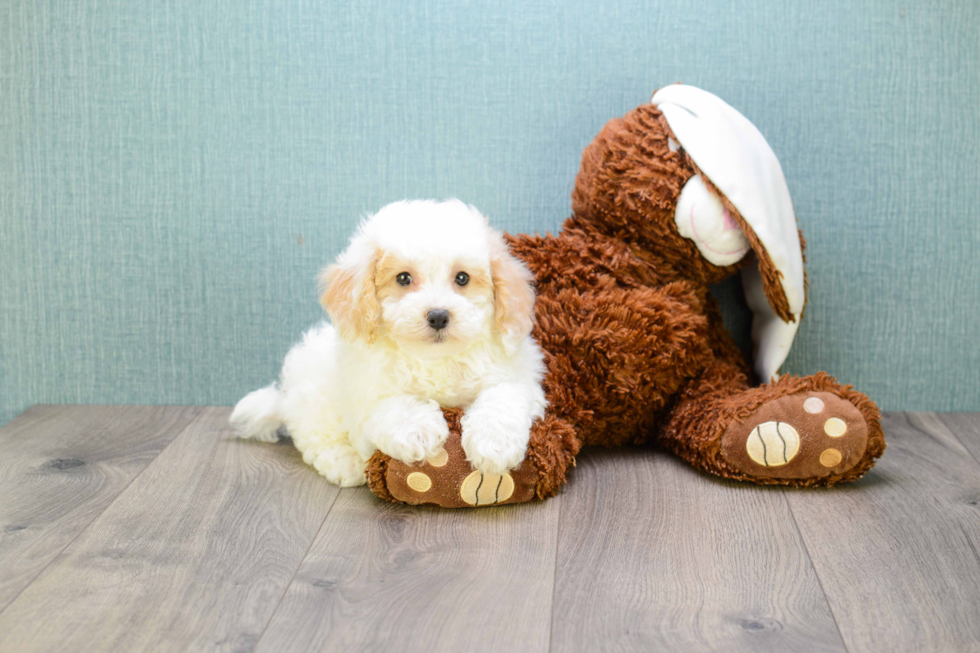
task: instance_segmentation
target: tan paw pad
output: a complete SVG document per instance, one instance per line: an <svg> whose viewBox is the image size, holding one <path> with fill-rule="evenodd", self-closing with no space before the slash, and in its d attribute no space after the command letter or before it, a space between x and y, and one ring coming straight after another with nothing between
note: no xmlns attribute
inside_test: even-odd
<svg viewBox="0 0 980 653"><path fill-rule="evenodd" d="M460 495L464 502L472 506L490 505L505 501L511 497L515 487L513 479L510 474L506 473L502 475L492 474L485 474L478 471L474 471L465 478L460 487Z"/></svg>
<svg viewBox="0 0 980 653"><path fill-rule="evenodd" d="M809 397L804 402L803 407L806 412L812 414L818 414L824 410L825 404L819 397Z"/></svg>
<svg viewBox="0 0 980 653"><path fill-rule="evenodd" d="M432 457L427 460L428 464L432 466L437 468L442 467L446 465L449 459L448 453L444 449L441 452Z"/></svg>
<svg viewBox="0 0 980 653"><path fill-rule="evenodd" d="M420 472L415 472L408 475L406 482L411 489L421 493L427 492L432 486L432 482L429 476Z"/></svg>
<svg viewBox="0 0 980 653"><path fill-rule="evenodd" d="M828 448L822 452L819 458L819 463L825 467L830 468L840 464L843 458L841 452L833 448Z"/></svg>
<svg viewBox="0 0 980 653"><path fill-rule="evenodd" d="M842 437L847 431L847 425L841 418L833 417L825 421L823 426L824 432L831 437Z"/></svg>
<svg viewBox="0 0 980 653"><path fill-rule="evenodd" d="M759 425L752 431L746 442L746 450L750 458L758 464L768 467L775 467L787 464L795 457L799 450L801 438L796 429L786 422L770 421Z"/></svg>

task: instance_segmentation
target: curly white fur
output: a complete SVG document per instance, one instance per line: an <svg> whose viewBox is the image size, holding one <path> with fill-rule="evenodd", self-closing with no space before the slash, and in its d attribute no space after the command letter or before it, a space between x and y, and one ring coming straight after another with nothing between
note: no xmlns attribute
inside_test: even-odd
<svg viewBox="0 0 980 653"><path fill-rule="evenodd" d="M345 487L364 484L366 460L377 450L410 464L440 453L449 431L440 407L464 407L462 444L469 461L482 472L499 473L517 466L525 455L532 421L543 416L546 403L542 387L543 355L530 334L533 322L533 290L528 270L508 252L502 238L476 209L456 200L395 202L364 221L345 252L322 275L323 303L332 321L311 328L286 356L279 383L248 394L237 405L229 420L242 437L271 441L284 423L304 459L331 482ZM448 325L438 330L428 321L432 310L449 311Z"/></svg>

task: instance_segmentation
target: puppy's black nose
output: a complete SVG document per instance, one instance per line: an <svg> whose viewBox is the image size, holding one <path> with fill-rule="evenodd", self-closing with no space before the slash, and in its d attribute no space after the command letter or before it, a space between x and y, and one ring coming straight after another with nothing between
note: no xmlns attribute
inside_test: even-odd
<svg viewBox="0 0 980 653"><path fill-rule="evenodd" d="M450 319L450 315L448 311L444 309L434 309L427 312L426 317L428 324L434 329L438 331L444 328L448 325Z"/></svg>

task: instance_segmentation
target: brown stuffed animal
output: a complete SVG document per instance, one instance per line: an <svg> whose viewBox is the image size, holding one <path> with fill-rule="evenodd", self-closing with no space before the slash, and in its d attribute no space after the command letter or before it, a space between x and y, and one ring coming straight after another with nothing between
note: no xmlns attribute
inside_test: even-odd
<svg viewBox="0 0 980 653"><path fill-rule="evenodd" d="M765 140L747 119L715 96L690 86L676 85L657 91L652 102L608 123L585 151L572 196L573 213L557 236L508 235L509 248L535 274L537 285L535 337L546 354L547 415L533 426L526 460L509 474L491 477L472 470L459 443L459 409L444 411L452 432L444 455L412 467L377 452L367 465L370 488L388 500L453 507L496 505L552 497L563 484L583 445L615 446L655 441L700 469L724 477L764 484L822 486L859 479L885 450L879 410L869 398L823 373L805 377L777 376L802 316L805 297L802 244L780 165ZM725 328L708 287L740 271L754 318L755 372L768 383L754 387L749 367Z"/></svg>

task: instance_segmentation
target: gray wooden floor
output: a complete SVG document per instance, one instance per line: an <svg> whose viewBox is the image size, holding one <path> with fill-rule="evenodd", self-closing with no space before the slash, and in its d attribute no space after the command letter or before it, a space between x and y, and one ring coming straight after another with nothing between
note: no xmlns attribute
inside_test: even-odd
<svg viewBox="0 0 980 653"><path fill-rule="evenodd" d="M447 511L387 504L363 488L338 490L304 466L292 447L236 441L226 426L227 408L37 406L0 429L0 651L258 650L517 651L978 651L980 641L980 415L888 414L884 420L889 449L877 468L857 484L825 490L758 488L708 477L654 450L586 451L562 495L546 502L475 511Z"/></svg>

